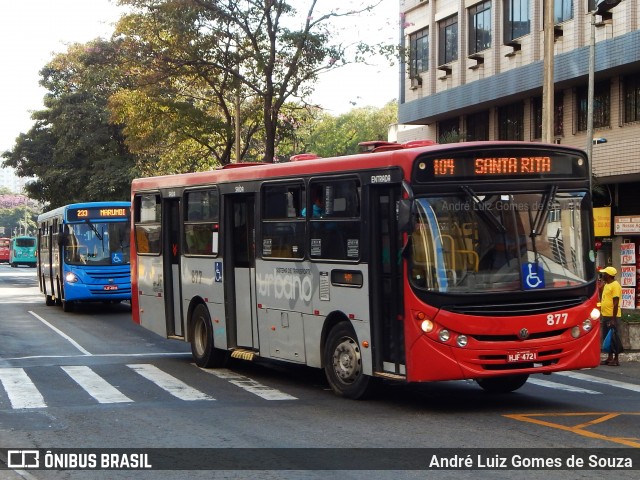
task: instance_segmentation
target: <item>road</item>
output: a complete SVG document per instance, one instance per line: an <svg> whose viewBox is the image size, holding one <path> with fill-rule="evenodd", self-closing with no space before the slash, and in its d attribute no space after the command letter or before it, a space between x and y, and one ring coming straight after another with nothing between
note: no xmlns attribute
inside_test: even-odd
<svg viewBox="0 0 640 480"><path fill-rule="evenodd" d="M233 361L223 370L205 370L193 365L188 344L164 339L133 324L129 305L82 305L74 313L64 313L60 307L48 307L39 293L34 269L0 266L0 449L69 449L62 452L108 452L112 449L152 450L154 461L166 468L172 458L181 470L119 471L36 470L21 468L0 470L0 479L186 478L310 478L516 478L566 478L567 471L488 468L487 463L498 457L529 456L540 451L545 457L558 449L580 449L578 456L599 455L620 448L634 459L634 467L616 471L617 478L637 478L640 460L640 362L629 362L613 367L533 377L517 392L505 395L488 394L471 381L444 382L419 385L385 384L371 400L351 401L334 396L319 370L262 361L254 362ZM428 471L405 468L435 451L441 457L472 454L474 469ZM602 478L603 472L593 467L579 472L580 478ZM194 466L192 471L183 470L185 462ZM247 455L241 462L232 456Z"/></svg>

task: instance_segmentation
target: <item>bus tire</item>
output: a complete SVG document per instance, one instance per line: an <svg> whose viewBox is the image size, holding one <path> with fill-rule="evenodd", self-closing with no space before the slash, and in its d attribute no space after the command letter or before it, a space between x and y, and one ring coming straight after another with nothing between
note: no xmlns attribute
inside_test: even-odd
<svg viewBox="0 0 640 480"><path fill-rule="evenodd" d="M51 306L55 305L55 301L52 297L51 295L46 295L45 300L46 307L47 306Z"/></svg>
<svg viewBox="0 0 640 480"><path fill-rule="evenodd" d="M479 386L489 393L510 393L522 387L526 382L529 376L528 374L523 374L519 375L511 375L496 377L485 378L476 380Z"/></svg>
<svg viewBox="0 0 640 480"><path fill-rule="evenodd" d="M198 304L193 311L191 319L191 345L192 355L197 366L204 368L213 368L226 366L228 355L226 351L214 347L214 340L212 324L210 316L207 307L202 304Z"/></svg>
<svg viewBox="0 0 640 480"><path fill-rule="evenodd" d="M74 302L65 300L62 300L62 308L64 312L72 312L74 309Z"/></svg>
<svg viewBox="0 0 640 480"><path fill-rule="evenodd" d="M371 377L363 373L360 347L357 337L350 324L346 321L342 321L333 327L329 333L325 344L324 355L324 370L328 382L335 393L340 396L352 399L360 399L370 393L373 382Z"/></svg>

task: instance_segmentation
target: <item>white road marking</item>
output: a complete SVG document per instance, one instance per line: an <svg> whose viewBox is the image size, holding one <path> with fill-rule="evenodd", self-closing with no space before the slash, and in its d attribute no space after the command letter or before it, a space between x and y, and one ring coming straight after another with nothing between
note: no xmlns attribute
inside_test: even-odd
<svg viewBox="0 0 640 480"><path fill-rule="evenodd" d="M556 375L563 376L579 380L612 386L618 388L624 389L636 392L640 392L640 385L633 384L625 382L598 377L593 376L577 372L571 371L564 372L557 372L552 375Z"/></svg>
<svg viewBox="0 0 640 480"><path fill-rule="evenodd" d="M132 400L118 390L87 366L62 366L61 368L80 386L90 395L100 403L121 403L132 402Z"/></svg>
<svg viewBox="0 0 640 480"><path fill-rule="evenodd" d="M239 387L266 400L297 400L297 398L273 388L263 385L256 381L249 378L237 374L227 369L207 369L201 368L202 371L216 376L219 378L226 380Z"/></svg>
<svg viewBox="0 0 640 480"><path fill-rule="evenodd" d="M530 377L527 382L528 383L543 387L550 388L572 392L578 393L591 394L601 394L602 392L595 391L573 386L545 380L541 379L535 378Z"/></svg>
<svg viewBox="0 0 640 480"><path fill-rule="evenodd" d="M62 337L71 343L75 347L85 355L90 357L92 354L81 346L77 342L60 330L32 311L27 312L39 320Z"/></svg>
<svg viewBox="0 0 640 480"><path fill-rule="evenodd" d="M42 396L34 384L22 368L0 368L0 381L3 385L11 404L14 409L43 408L47 406Z"/></svg>
<svg viewBox="0 0 640 480"><path fill-rule="evenodd" d="M145 378L149 380L172 395L178 398L186 401L205 400L215 400L215 399L189 386L183 382L159 369L151 364L128 364L127 366Z"/></svg>

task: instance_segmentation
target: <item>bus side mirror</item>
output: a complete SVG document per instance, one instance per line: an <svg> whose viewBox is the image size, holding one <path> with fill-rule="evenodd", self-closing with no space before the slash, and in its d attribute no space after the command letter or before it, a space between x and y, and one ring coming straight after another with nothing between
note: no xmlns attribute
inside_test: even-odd
<svg viewBox="0 0 640 480"><path fill-rule="evenodd" d="M404 232L409 232L412 230L411 226L411 222L412 216L411 207L413 203L410 199L401 199L398 203L398 227L399 231Z"/></svg>
<svg viewBox="0 0 640 480"><path fill-rule="evenodd" d="M59 247L63 247L67 245L68 241L68 238L66 234L60 234L58 238L58 243Z"/></svg>

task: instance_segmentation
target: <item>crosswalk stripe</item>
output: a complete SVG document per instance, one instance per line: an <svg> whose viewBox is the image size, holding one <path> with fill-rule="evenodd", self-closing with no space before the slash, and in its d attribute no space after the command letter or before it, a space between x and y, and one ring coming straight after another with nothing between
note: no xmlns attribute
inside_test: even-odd
<svg viewBox="0 0 640 480"><path fill-rule="evenodd" d="M297 398L273 388L263 385L256 381L249 378L237 374L227 369L208 369L200 368L205 372L216 376L219 378L226 380L239 387L266 400L297 400Z"/></svg>
<svg viewBox="0 0 640 480"><path fill-rule="evenodd" d="M80 386L90 395L100 403L119 403L132 402L132 400L123 394L87 366L62 366L61 368Z"/></svg>
<svg viewBox="0 0 640 480"><path fill-rule="evenodd" d="M535 385L550 388L572 392L578 393L591 394L601 394L602 392L591 390L573 386L545 380L541 379L535 378L530 377L527 382Z"/></svg>
<svg viewBox="0 0 640 480"><path fill-rule="evenodd" d="M180 399L188 401L203 400L215 400L215 399L189 386L183 382L159 369L151 364L128 364L127 366L145 378L149 380L172 395Z"/></svg>
<svg viewBox="0 0 640 480"><path fill-rule="evenodd" d="M579 380L601 384L607 385L636 392L640 392L640 385L633 384L625 382L598 377L593 376L585 374L579 372L569 371L563 372L557 372L552 375L556 375L563 376Z"/></svg>
<svg viewBox="0 0 640 480"><path fill-rule="evenodd" d="M9 398L11 404L14 409L43 408L47 406L42 396L34 384L22 368L0 368L0 380Z"/></svg>

